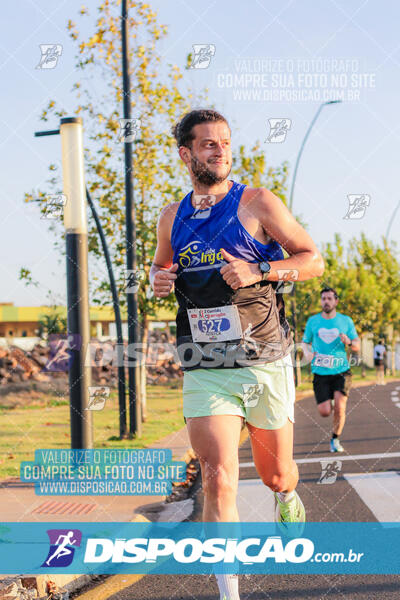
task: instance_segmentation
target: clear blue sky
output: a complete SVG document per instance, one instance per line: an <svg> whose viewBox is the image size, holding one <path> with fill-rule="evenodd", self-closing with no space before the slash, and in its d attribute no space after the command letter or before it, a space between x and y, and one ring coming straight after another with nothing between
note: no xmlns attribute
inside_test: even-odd
<svg viewBox="0 0 400 600"><path fill-rule="evenodd" d="M208 68L185 71L188 82L198 90L208 86L210 99L233 125L234 143L253 144L257 139L262 142L268 161L274 166L287 159L292 167L306 130L325 94L343 92L344 103L325 107L309 139L300 165L294 199L294 213L301 214L317 244L332 240L335 232L341 233L345 239L365 233L377 241L384 235L400 195L397 189L400 128L398 116L400 61L400 44L398 36L400 5L397 0L376 1L352 0L301 0L283 1L249 0L245 3L233 3L227 0L192 2L188 0L158 0L149 2L158 13L160 22L168 25L169 37L161 43L161 50L166 60L182 68L193 44L215 44L215 53ZM2 3L0 69L2 85L0 143L2 151L1 220L1 270L0 301L11 301L18 305L38 305L46 301L46 290L52 289L56 300L65 302L65 266L53 250L54 237L35 209L23 203L23 192L43 188L48 175L48 164L60 160L60 141L58 137L35 139L32 132L48 127L38 120L42 109L51 98L62 99L64 105L73 115L75 98L70 89L77 78L74 63L75 47L65 31L68 18L79 22L77 14L83 2L52 0L26 0ZM40 57L39 44L62 43L63 51L56 69L36 70ZM362 219L343 219L348 209L347 194L369 194L370 202ZM283 143L266 143L271 118L291 119L291 127ZM42 286L38 289L26 288L17 278L21 266L28 267ZM392 226L390 238L398 239L400 231L400 210ZM227 87L239 74L247 74L247 88L238 80L235 87ZM93 19L96 15L97 0L84 1ZM278 100L267 96L272 87L283 95ZM300 88L308 95L306 100L293 100ZM290 81L286 75L289 68L292 76ZM59 124L48 122L49 129Z"/></svg>

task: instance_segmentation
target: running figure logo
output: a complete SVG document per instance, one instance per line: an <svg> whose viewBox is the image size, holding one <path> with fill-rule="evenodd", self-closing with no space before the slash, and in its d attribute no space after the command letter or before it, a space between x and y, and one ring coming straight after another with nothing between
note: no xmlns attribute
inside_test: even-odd
<svg viewBox="0 0 400 600"><path fill-rule="evenodd" d="M364 217L367 208L370 204L371 195L365 194L351 194L347 196L349 203L349 207L347 212L343 219L360 219Z"/></svg>
<svg viewBox="0 0 400 600"><path fill-rule="evenodd" d="M82 531L75 529L55 529L46 531L49 537L50 547L47 558L41 566L44 567L66 567L71 564L74 556L75 548L80 546L82 538Z"/></svg>
<svg viewBox="0 0 400 600"><path fill-rule="evenodd" d="M264 389L264 384L242 384L243 390L243 402L244 406L249 407L253 407L257 405L260 399Z"/></svg>
<svg viewBox="0 0 400 600"><path fill-rule="evenodd" d="M97 410L95 411L101 410L104 408L106 401L110 396L110 387L102 386L89 386L89 398L88 405L84 410Z"/></svg>
<svg viewBox="0 0 400 600"><path fill-rule="evenodd" d="M42 219L53 219L62 218L64 209L67 199L64 194L53 195L47 196L44 204L44 208L43 212L41 216Z"/></svg>
<svg viewBox="0 0 400 600"><path fill-rule="evenodd" d="M214 44L195 44L192 46L194 52L192 58L189 68L194 69L203 69L208 68L212 58L215 54L216 48Z"/></svg>
<svg viewBox="0 0 400 600"><path fill-rule="evenodd" d="M298 270L292 269L278 269L277 272L278 276L278 280L277 285L275 291L276 294L291 293L294 286L294 282L298 280L299 273Z"/></svg>
<svg viewBox="0 0 400 600"><path fill-rule="evenodd" d="M266 143L281 143L285 141L287 133L291 128L291 119L285 118L274 118L272 119L268 119L270 130L269 134L266 140L265 139Z"/></svg>
<svg viewBox="0 0 400 600"><path fill-rule="evenodd" d="M80 349L82 340L80 334L71 334L67 336L66 334L49 334L48 339L50 350L48 360L43 368L43 371L58 372L68 372L72 364L75 354L71 351Z"/></svg>
<svg viewBox="0 0 400 600"><path fill-rule="evenodd" d="M211 194L207 195L193 195L194 213L190 218L195 219L204 219L209 217L211 212L211 207L215 205L216 201L216 196Z"/></svg>
<svg viewBox="0 0 400 600"><path fill-rule="evenodd" d="M340 473L342 465L342 461L336 460L332 461L321 461L321 470L322 470L320 478L317 484L331 484L335 482L339 473Z"/></svg>
<svg viewBox="0 0 400 600"><path fill-rule="evenodd" d="M133 119L135 118L127 119L123 119L119 119L120 129L118 140L120 142L126 143L130 143L135 140L141 125L140 119Z"/></svg>
<svg viewBox="0 0 400 600"><path fill-rule="evenodd" d="M52 69L56 67L58 62L59 57L61 56L63 47L59 44L40 44L41 56L40 62L36 67L36 69Z"/></svg>
<svg viewBox="0 0 400 600"><path fill-rule="evenodd" d="M126 270L125 283L125 287L124 289L125 293L136 293L140 286L140 282L145 279L145 271L138 269L140 270Z"/></svg>

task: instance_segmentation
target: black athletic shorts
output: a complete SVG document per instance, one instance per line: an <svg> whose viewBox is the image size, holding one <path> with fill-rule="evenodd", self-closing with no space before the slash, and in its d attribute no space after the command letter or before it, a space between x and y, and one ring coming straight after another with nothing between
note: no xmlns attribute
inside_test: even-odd
<svg viewBox="0 0 400 600"><path fill-rule="evenodd" d="M384 363L383 359L379 358L375 358L374 361L375 366L382 366Z"/></svg>
<svg viewBox="0 0 400 600"><path fill-rule="evenodd" d="M350 370L347 371L342 373L329 375L322 375L314 374L313 383L313 387L316 400L318 404L334 398L334 392L338 391L348 397L352 381L352 375Z"/></svg>

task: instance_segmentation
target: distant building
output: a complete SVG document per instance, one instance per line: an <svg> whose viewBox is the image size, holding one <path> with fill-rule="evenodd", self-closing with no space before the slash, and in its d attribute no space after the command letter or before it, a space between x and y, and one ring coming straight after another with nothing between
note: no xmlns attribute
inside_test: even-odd
<svg viewBox="0 0 400 600"><path fill-rule="evenodd" d="M39 320L45 316L57 314L65 318L67 314L67 306L28 306L22 307L16 306L12 303L0 303L0 339L3 345L14 343L26 348L30 345L28 339L32 342L38 340L39 330ZM116 339L116 332L114 311L112 306L90 307L90 337L101 339ZM160 310L156 318L150 317L150 329L157 327L166 327L170 325L175 326L175 313L164 310ZM128 337L126 310L121 309L122 326L124 339Z"/></svg>

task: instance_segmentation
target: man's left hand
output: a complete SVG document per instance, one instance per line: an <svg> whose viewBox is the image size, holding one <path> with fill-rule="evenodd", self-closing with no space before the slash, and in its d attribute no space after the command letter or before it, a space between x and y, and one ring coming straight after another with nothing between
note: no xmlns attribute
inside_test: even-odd
<svg viewBox="0 0 400 600"><path fill-rule="evenodd" d="M346 334L342 333L340 334L340 338L343 344L345 345L349 345L351 344L351 340L350 339Z"/></svg>
<svg viewBox="0 0 400 600"><path fill-rule="evenodd" d="M238 259L222 248L221 253L228 264L221 267L220 272L224 280L234 290L254 284L262 280L262 275L259 267L257 263L249 263L241 259Z"/></svg>

